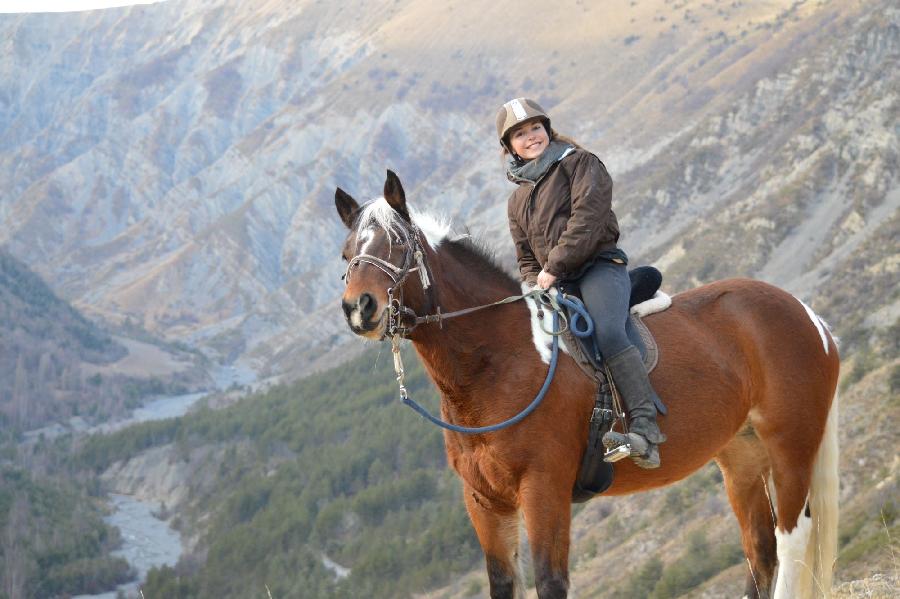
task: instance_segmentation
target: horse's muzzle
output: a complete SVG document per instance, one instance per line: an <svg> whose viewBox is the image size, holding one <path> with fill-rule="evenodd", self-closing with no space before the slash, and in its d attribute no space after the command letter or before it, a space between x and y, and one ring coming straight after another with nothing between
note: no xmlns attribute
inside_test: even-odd
<svg viewBox="0 0 900 599"><path fill-rule="evenodd" d="M383 317L373 318L376 314L378 310L378 302L375 297L368 293L363 293L354 301L342 300L342 307L347 321L352 331L356 334L364 336L371 337L373 332L380 334L383 322Z"/></svg>

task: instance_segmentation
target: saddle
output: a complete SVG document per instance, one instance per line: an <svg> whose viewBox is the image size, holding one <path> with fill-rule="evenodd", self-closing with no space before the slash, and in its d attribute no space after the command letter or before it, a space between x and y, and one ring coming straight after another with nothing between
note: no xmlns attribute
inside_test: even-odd
<svg viewBox="0 0 900 599"><path fill-rule="evenodd" d="M650 266L642 266L628 272L631 283L631 293L629 302L631 326L626 326L626 331L632 343L639 349L648 373L654 369L658 360L658 347L651 333L640 317L668 308L671 299L666 295L661 293L659 298L655 297L662 283L662 276L659 270ZM599 383L605 379L605 371L600 354L595 345L593 336L578 337L568 328L562 335L562 339L568 352L584 372ZM581 293L577 285L567 284L560 287L562 293L581 299ZM570 323L575 316L570 308L567 315ZM665 413L665 406L657 405L660 412ZM642 306L647 302L655 302L655 306Z"/></svg>
<svg viewBox="0 0 900 599"><path fill-rule="evenodd" d="M578 503L586 501L609 488L613 481L614 473L612 465L604 460L605 449L602 443L603 434L610 430L615 420L611 383L607 376L600 353L596 349L592 336L581 338L568 330L561 336L568 352L583 371L598 383L597 392L590 422L588 442L573 490L573 502ZM641 317L666 309L671 303L671 297L659 291L662 280L661 272L654 267L644 266L628 271L631 280L630 313L630 325L625 328L633 344L639 349L648 373L654 369L658 361L658 345ZM560 292L580 297L580 291L576 285L562 286ZM666 414L667 408L658 400L656 406L659 413ZM570 323L575 315L570 311L568 315Z"/></svg>

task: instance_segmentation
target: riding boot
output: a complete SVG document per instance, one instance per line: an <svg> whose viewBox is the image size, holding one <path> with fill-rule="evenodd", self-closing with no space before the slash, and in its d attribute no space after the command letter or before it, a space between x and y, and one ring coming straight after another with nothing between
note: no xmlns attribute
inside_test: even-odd
<svg viewBox="0 0 900 599"><path fill-rule="evenodd" d="M656 421L656 407L653 400L655 393L651 385L639 351L633 344L626 349L606 360L612 379L622 398L629 417L629 432L625 434L613 431L606 433L603 438L604 446L609 450L627 444L631 446L630 456L640 468L658 468L660 463L657 445L665 441L666 437L661 432Z"/></svg>

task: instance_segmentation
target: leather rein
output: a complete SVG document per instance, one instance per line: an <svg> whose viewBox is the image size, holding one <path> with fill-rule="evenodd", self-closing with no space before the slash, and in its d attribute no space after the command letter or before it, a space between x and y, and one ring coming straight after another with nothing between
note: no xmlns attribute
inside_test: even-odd
<svg viewBox="0 0 900 599"><path fill-rule="evenodd" d="M386 260L370 254L358 254L349 261L343 277L345 285L349 285L352 269L360 263L367 263L381 270L392 280L393 285L387 289L388 305L386 312L389 324L384 330L380 339L401 337L405 338L419 325L436 323L442 326L444 320L466 315L491 307L531 298L535 300L540 311L542 306L559 313L563 321L563 327L559 330L545 330L541 318L541 327L547 335L557 336L565 332L569 325L564 311L560 309L559 304L547 290L537 288L524 294L507 297L498 301L444 313L438 304L434 313L420 316L412 309L403 304L402 287L411 273L418 272L423 289L426 293L429 305L435 305L431 283L430 270L426 262L424 250L419 238L420 230L412 223L412 231L408 244L398 241L398 245L407 245L404 255L403 266L399 267ZM404 317L411 322L411 326L403 326Z"/></svg>
<svg viewBox="0 0 900 599"><path fill-rule="evenodd" d="M349 284L352 269L360 263L367 263L383 271L392 280L393 285L387 289L388 307L382 315L382 320L387 313L388 322L380 338L391 337L395 373L399 388L401 401L434 424L451 431L468 434L478 434L496 431L520 422L538 406L546 394L554 374L558 355L558 339L571 325L574 335L582 337L593 334L593 322L581 303L575 298L570 298L538 288L521 295L511 296L492 303L471 307L443 314L438 304L435 313L420 316L403 303L402 286L411 273L418 272L422 286L430 305L435 305L431 282L418 227L411 223L412 232L406 245L402 268L388 261L369 254L359 254L350 260L343 277L345 285ZM539 322L543 331L553 337L552 358L546 379L538 394L527 407L516 415L504 421L493 425L478 427L465 427L446 422L434 416L409 397L404 381L405 373L400 352L400 341L421 324L438 323L441 327L444 320L466 315L486 308L518 301L531 297L536 302L539 314L544 306L553 312L553 330L545 330L542 317ZM568 322L563 305L575 310L572 323ZM584 330L575 326L578 318L584 318L586 322ZM403 326L404 318L411 319L412 325L408 327ZM559 326L560 318L564 323Z"/></svg>

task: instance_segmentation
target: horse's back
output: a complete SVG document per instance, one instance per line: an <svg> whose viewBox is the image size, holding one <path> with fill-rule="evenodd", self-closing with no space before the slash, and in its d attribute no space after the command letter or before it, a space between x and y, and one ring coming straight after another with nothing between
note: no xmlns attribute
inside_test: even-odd
<svg viewBox="0 0 900 599"><path fill-rule="evenodd" d="M683 478L710 460L749 422L751 411L774 401L784 405L812 388L822 397L830 397L836 377L836 349L826 332L824 345L812 314L791 294L764 282L747 279L729 279L712 283L675 295L671 307L644 319L659 345L659 363L650 376L654 387L668 408L668 415L660 418L661 427L670 439L660 447L663 466L660 470L641 473L644 485L657 478L650 486L662 485ZM612 494L631 492L630 476L623 470L624 477L610 490Z"/></svg>
<svg viewBox="0 0 900 599"><path fill-rule="evenodd" d="M837 349L825 323L807 306L792 294L766 282L744 278L719 280L673 296L673 310L659 314L662 328L666 328L665 321L671 320L670 325L676 329L706 333L703 337L714 336L716 340L710 344L718 351L735 351L749 358L754 357L758 360L765 354L771 356L778 355L794 365L815 368L837 365ZM651 331L655 332L654 323L648 321Z"/></svg>

